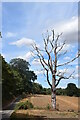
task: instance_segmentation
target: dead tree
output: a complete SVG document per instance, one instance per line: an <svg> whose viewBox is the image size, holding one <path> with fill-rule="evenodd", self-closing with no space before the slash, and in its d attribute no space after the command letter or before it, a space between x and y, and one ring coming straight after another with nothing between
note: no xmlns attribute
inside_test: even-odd
<svg viewBox="0 0 80 120"><path fill-rule="evenodd" d="M37 58L37 60L38 58L40 62L46 73L47 81L49 85L51 88L52 96L51 94L52 107L54 111L56 108L56 88L62 79L68 79L72 77L73 77L74 70L71 74L70 74L66 76L65 75L67 69L63 72L59 71L59 67L62 67L67 65L72 62L78 58L80 54L79 54L75 57L68 61L61 64L58 64L58 61L59 57L63 56L62 57L68 52L66 51L61 52L65 46L66 42L65 40L62 44L58 43L60 42L59 39L61 37L62 33L58 35L55 38L54 30L52 30L52 35L50 36L48 32L46 38L42 38L44 39L44 48L42 49L41 50L35 42L32 46L33 48L32 54L33 53ZM52 79L50 82L50 77L49 77L51 74ZM46 54L46 58L45 56ZM52 80L52 84L51 83Z"/></svg>

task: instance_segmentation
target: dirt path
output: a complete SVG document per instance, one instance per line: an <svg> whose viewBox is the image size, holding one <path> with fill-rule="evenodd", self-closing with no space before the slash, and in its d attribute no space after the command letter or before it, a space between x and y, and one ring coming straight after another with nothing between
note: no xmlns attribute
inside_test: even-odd
<svg viewBox="0 0 80 120"><path fill-rule="evenodd" d="M21 97L22 96L20 96L16 98L15 101L12 102L7 106L6 107L4 110L0 111L0 112L2 115L2 120L4 120L4 118L9 118L12 113L14 112L14 108L16 104L20 101Z"/></svg>

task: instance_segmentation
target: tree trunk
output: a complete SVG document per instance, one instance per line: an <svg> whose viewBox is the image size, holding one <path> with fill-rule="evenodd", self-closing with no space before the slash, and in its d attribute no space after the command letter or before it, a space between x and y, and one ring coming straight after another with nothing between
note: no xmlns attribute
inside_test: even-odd
<svg viewBox="0 0 80 120"><path fill-rule="evenodd" d="M55 110L56 108L56 92L55 92L52 90L51 100L52 104L52 109Z"/></svg>
<svg viewBox="0 0 80 120"><path fill-rule="evenodd" d="M53 76L52 81L52 93L51 97L52 107L53 110L56 110L56 91L55 82L55 78Z"/></svg>

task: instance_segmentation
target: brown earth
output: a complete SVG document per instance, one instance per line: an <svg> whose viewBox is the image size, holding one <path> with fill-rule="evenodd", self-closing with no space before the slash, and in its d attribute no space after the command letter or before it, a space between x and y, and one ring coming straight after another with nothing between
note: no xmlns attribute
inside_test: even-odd
<svg viewBox="0 0 80 120"><path fill-rule="evenodd" d="M24 101L29 100L34 106L34 108L32 109L24 110L20 110L16 111L16 116L22 117L24 116L26 117L28 115L37 116L41 116L49 118L77 118L79 113L78 112L78 97L74 97L62 96L57 96L56 100L57 102L57 107L58 111L53 111L50 109L51 110L47 109L48 104L50 107L51 105L51 96L49 95L35 95L27 98L25 98L21 101Z"/></svg>
<svg viewBox="0 0 80 120"><path fill-rule="evenodd" d="M74 97L62 96L57 96L56 100L57 104L57 109L59 109L61 111L76 111L77 113L78 109L78 97ZM30 102L35 106L33 107L40 108L46 108L48 105L48 103L51 107L51 96L49 95L34 95L36 96L32 96L30 99Z"/></svg>

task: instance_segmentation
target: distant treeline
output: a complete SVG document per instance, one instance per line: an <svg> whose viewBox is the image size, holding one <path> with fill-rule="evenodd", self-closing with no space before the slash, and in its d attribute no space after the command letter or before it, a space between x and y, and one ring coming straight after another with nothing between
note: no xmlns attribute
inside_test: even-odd
<svg viewBox="0 0 80 120"><path fill-rule="evenodd" d="M68 87L64 89L60 88L57 88L56 93L57 95L61 95L70 96L80 97L80 88L77 88L75 84L71 83L70 83L66 86Z"/></svg>
<svg viewBox="0 0 80 120"><path fill-rule="evenodd" d="M58 95L71 96L80 97L80 88L77 88L75 84L74 83L70 83L66 86L68 87L64 89L60 88L56 88L56 95ZM49 88L42 88L42 90L37 94L41 93L42 94L48 95L49 93L51 96L51 89Z"/></svg>
<svg viewBox="0 0 80 120"><path fill-rule="evenodd" d="M43 88L41 84L35 82L36 79L37 81L37 75L33 72L35 71L31 71L29 68L30 66L29 62L28 62L25 60L18 58L13 59L9 62L11 63L7 63L3 57L3 56L0 55L0 61L2 61L2 99L3 105L7 99L8 100L9 100L16 96L18 96L24 93L27 94L44 94L46 95L51 94L51 89L49 88ZM56 93L57 95L61 95L76 96L80 96L80 89L77 88L75 84L72 83L68 84L68 85L66 89L57 88Z"/></svg>

